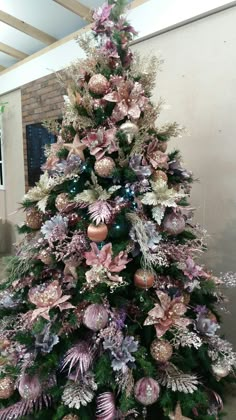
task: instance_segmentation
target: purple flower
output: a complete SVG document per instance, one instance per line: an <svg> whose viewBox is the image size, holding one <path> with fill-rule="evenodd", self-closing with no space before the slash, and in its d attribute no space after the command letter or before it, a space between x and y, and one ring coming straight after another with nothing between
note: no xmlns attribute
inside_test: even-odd
<svg viewBox="0 0 236 420"><path fill-rule="evenodd" d="M41 231L46 240L53 241L59 241L63 240L66 236L68 224L68 218L66 217L62 217L61 215L57 215L45 222L41 228Z"/></svg>
<svg viewBox="0 0 236 420"><path fill-rule="evenodd" d="M200 313L197 317L195 324L195 329L202 334L208 336L214 336L216 332L216 330L220 328L220 327L217 323L213 321L209 318L206 317L204 313Z"/></svg>
<svg viewBox="0 0 236 420"><path fill-rule="evenodd" d="M192 172L188 171L181 166L181 163L179 158L178 157L173 160L174 161L169 162L169 173L173 175L178 176L185 179L189 179L192 175Z"/></svg>
<svg viewBox="0 0 236 420"><path fill-rule="evenodd" d="M129 165L131 169L135 172L138 178L142 179L146 177L150 177L150 176L152 173L151 167L142 163L143 157L140 155L134 155L130 160Z"/></svg>
<svg viewBox="0 0 236 420"><path fill-rule="evenodd" d="M134 340L134 337L130 336L126 336L121 342L118 346L116 340L106 339L104 341L103 346L105 350L110 350L112 359L112 363L111 364L114 371L120 371L125 372L127 368L127 364L129 363L133 363L135 360L131 353L133 353L137 351L138 347L138 342Z"/></svg>
<svg viewBox="0 0 236 420"><path fill-rule="evenodd" d="M80 157L75 155L70 155L67 160L63 160L56 164L53 171L51 172L55 173L68 175L72 173L80 173L83 171L83 167L84 161L83 163Z"/></svg>

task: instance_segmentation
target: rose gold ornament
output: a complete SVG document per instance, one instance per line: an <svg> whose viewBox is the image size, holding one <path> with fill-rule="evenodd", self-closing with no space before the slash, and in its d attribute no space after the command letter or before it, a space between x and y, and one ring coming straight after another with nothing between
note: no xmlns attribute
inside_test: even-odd
<svg viewBox="0 0 236 420"><path fill-rule="evenodd" d="M212 368L212 371L217 380L219 381L223 378L229 375L230 371L230 369L227 365L222 362L222 364L218 363L213 364L211 368Z"/></svg>
<svg viewBox="0 0 236 420"><path fill-rule="evenodd" d="M128 121L124 123L118 128L126 134L128 143L131 144L133 139L138 132L139 130L138 126L130 121Z"/></svg>
<svg viewBox="0 0 236 420"><path fill-rule="evenodd" d="M173 348L171 344L166 340L163 340L155 339L152 343L150 348L150 352L153 358L157 361L161 363L164 363L168 361L171 357L173 353Z"/></svg>
<svg viewBox="0 0 236 420"><path fill-rule="evenodd" d="M33 207L26 209L26 225L32 229L37 230L41 228L42 222L42 214L39 210L34 207Z"/></svg>
<svg viewBox="0 0 236 420"><path fill-rule="evenodd" d="M52 257L49 251L47 250L42 250L39 254L38 258L46 265L51 265L53 261Z"/></svg>
<svg viewBox="0 0 236 420"><path fill-rule="evenodd" d="M160 170L157 170L153 172L152 177L153 180L156 181L160 179L161 179L167 182L168 181L168 177L165 172Z"/></svg>
<svg viewBox="0 0 236 420"><path fill-rule="evenodd" d="M144 289L148 289L152 287L154 283L155 279L155 277L153 273L149 271L143 269L139 269L135 272L134 277L134 284L139 288Z"/></svg>
<svg viewBox="0 0 236 420"><path fill-rule="evenodd" d="M31 376L28 374L23 374L23 375L20 380L18 387L19 394L20 394L22 398L30 400L33 400L37 398L42 393L42 389L41 384L37 375Z"/></svg>
<svg viewBox="0 0 236 420"><path fill-rule="evenodd" d="M166 152L167 148L167 142L162 141L158 143L158 150L159 150L164 153Z"/></svg>
<svg viewBox="0 0 236 420"><path fill-rule="evenodd" d="M54 280L53 282L49 283L45 283L34 287L30 289L28 295L30 302L34 304L38 307L47 307L52 305L60 298L62 293L61 288L58 281Z"/></svg>
<svg viewBox="0 0 236 420"><path fill-rule="evenodd" d="M103 305L99 304L90 304L86 309L84 313L83 320L83 322L85 326L93 331L98 331L102 329L107 325L108 319L108 313L106 309Z"/></svg>
<svg viewBox="0 0 236 420"><path fill-rule="evenodd" d="M165 231L171 235L177 235L181 233L185 228L185 220L183 216L178 214L172 213L165 215L162 225L164 230Z"/></svg>
<svg viewBox="0 0 236 420"><path fill-rule="evenodd" d="M105 76L104 76L101 74L94 74L90 79L88 84L89 90L95 94L100 95L105 94L108 89L110 84L109 83Z"/></svg>
<svg viewBox="0 0 236 420"><path fill-rule="evenodd" d="M105 240L108 234L108 229L106 225L105 224L101 224L97 226L93 224L90 224L88 227L87 232L88 238L93 241L96 242L100 242Z"/></svg>
<svg viewBox="0 0 236 420"><path fill-rule="evenodd" d="M71 414L67 414L69 415L64 416L62 420L79 420L79 417L77 415Z"/></svg>
<svg viewBox="0 0 236 420"><path fill-rule="evenodd" d="M64 212L68 206L69 205L69 201L68 194L64 193L62 193L58 195L55 201L55 206L59 212Z"/></svg>
<svg viewBox="0 0 236 420"><path fill-rule="evenodd" d="M113 159L109 157L104 157L101 159L96 161L95 165L94 166L95 171L99 176L104 178L109 177L110 177L115 167L115 163Z"/></svg>
<svg viewBox="0 0 236 420"><path fill-rule="evenodd" d="M11 342L9 339L5 338L2 337L0 340L0 351L2 351L8 348L9 346L10 348Z"/></svg>
<svg viewBox="0 0 236 420"><path fill-rule="evenodd" d="M14 383L13 379L8 376L5 377L0 379L0 399L7 399L11 397L13 395L14 391Z"/></svg>
<svg viewBox="0 0 236 420"><path fill-rule="evenodd" d="M159 396L160 390L159 384L153 379L149 377L145 377L136 382L134 389L134 395L136 400L140 403L145 406L151 405L156 402Z"/></svg>

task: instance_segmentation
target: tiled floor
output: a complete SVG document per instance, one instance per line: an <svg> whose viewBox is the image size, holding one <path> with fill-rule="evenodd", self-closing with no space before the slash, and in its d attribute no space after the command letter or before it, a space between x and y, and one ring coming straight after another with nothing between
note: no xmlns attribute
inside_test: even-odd
<svg viewBox="0 0 236 420"><path fill-rule="evenodd" d="M225 411L228 413L226 417L225 418L224 416L225 420L236 420L236 385L231 392L231 390L229 390L229 391L227 400L225 406ZM0 259L0 282L3 278L3 266L1 258Z"/></svg>

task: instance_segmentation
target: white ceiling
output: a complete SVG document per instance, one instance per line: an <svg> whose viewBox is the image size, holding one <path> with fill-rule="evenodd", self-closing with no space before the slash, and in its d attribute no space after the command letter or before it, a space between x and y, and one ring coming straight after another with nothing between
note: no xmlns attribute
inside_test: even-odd
<svg viewBox="0 0 236 420"><path fill-rule="evenodd" d="M75 14L51 0L0 0L0 10L1 10L37 28L58 39L62 38L85 26L88 22L84 21L81 17ZM2 22L0 22L0 42L8 45L29 55L45 47L46 45L39 41L13 28ZM0 66L9 67L18 61L18 60L0 51ZM96 8L104 3L104 0L80 0L80 2L92 9Z"/></svg>

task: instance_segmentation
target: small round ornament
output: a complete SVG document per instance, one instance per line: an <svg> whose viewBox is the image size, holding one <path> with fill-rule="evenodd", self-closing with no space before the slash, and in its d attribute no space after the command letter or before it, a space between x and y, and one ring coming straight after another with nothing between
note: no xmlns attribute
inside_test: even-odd
<svg viewBox="0 0 236 420"><path fill-rule="evenodd" d="M62 420L79 420L79 417L77 415L71 414L67 414L69 415L64 416Z"/></svg>
<svg viewBox="0 0 236 420"><path fill-rule="evenodd" d="M167 143L166 141L162 141L158 143L158 150L159 150L164 153L166 152L167 148Z"/></svg>
<svg viewBox="0 0 236 420"><path fill-rule="evenodd" d="M46 265L51 265L53 261L52 257L49 251L45 249L41 251L40 252L38 258Z"/></svg>
<svg viewBox="0 0 236 420"><path fill-rule="evenodd" d="M7 399L9 398L13 395L14 391L14 381L8 376L5 377L0 379L0 399Z"/></svg>
<svg viewBox="0 0 236 420"><path fill-rule="evenodd" d="M154 404L157 400L159 396L160 390L159 384L153 378L149 377L144 377L139 380L136 383L134 387L134 395L136 400L143 405L146 406Z"/></svg>
<svg viewBox="0 0 236 420"><path fill-rule="evenodd" d="M230 371L230 369L227 365L223 363L221 365L218 361L218 363L213 364L211 368L212 368L212 371L217 380L219 381L223 378L229 375Z"/></svg>
<svg viewBox="0 0 236 420"><path fill-rule="evenodd" d="M171 357L173 353L173 348L171 344L166 340L155 339L152 343L150 347L150 352L152 356L157 362L164 363L168 361Z"/></svg>
<svg viewBox="0 0 236 420"><path fill-rule="evenodd" d="M33 207L26 209L26 225L32 229L37 230L41 228L42 224L42 214L39 210L34 207Z"/></svg>
<svg viewBox="0 0 236 420"><path fill-rule="evenodd" d="M94 167L96 174L103 178L110 177L115 167L115 163L113 159L109 157L104 157L101 159L96 161Z"/></svg>
<svg viewBox="0 0 236 420"><path fill-rule="evenodd" d="M30 289L28 295L30 302L34 304L38 307L47 307L52 305L60 298L62 293L61 288L58 281L56 280L55 280L50 283L47 283L41 284Z"/></svg>
<svg viewBox="0 0 236 420"><path fill-rule="evenodd" d="M134 123L130 122L132 121L127 121L121 125L119 129L125 133L127 137L128 144L131 144L133 139L138 132L139 130L138 126Z"/></svg>
<svg viewBox="0 0 236 420"><path fill-rule="evenodd" d="M81 218L77 213L73 212L74 213L71 213L67 215L68 221L68 225L71 226L75 226Z"/></svg>
<svg viewBox="0 0 236 420"><path fill-rule="evenodd" d="M102 329L107 325L108 321L108 313L106 309L103 305L99 304L90 304L86 309L84 313L83 319L83 323L85 326L93 331L98 331Z"/></svg>
<svg viewBox="0 0 236 420"><path fill-rule="evenodd" d="M108 234L108 229L106 225L105 224L93 225L95 224L90 224L88 227L87 231L87 235L90 240L96 242L101 242L105 240Z"/></svg>
<svg viewBox="0 0 236 420"><path fill-rule="evenodd" d="M68 195L67 193L62 193L58 195L55 201L55 206L59 212L65 212L69 204L69 200Z"/></svg>
<svg viewBox="0 0 236 420"><path fill-rule="evenodd" d="M109 83L105 76L104 76L101 74L94 74L90 79L88 85L90 91L95 94L100 95L105 94L108 89L110 84Z"/></svg>
<svg viewBox="0 0 236 420"><path fill-rule="evenodd" d="M152 177L153 181L157 181L157 180L161 179L167 182L168 181L168 177L166 173L165 172L160 170L157 170L153 172Z"/></svg>
<svg viewBox="0 0 236 420"><path fill-rule="evenodd" d="M139 288L144 289L148 289L152 287L154 283L155 279L155 277L153 273L149 271L143 269L139 269L135 272L134 277L134 284Z"/></svg>
<svg viewBox="0 0 236 420"><path fill-rule="evenodd" d="M19 393L23 399L33 400L39 397L39 396L42 392L42 389L41 384L37 375L31 376L28 374L24 374L21 378L19 383L18 388Z"/></svg>
<svg viewBox="0 0 236 420"><path fill-rule="evenodd" d="M171 235L177 235L184 231L185 227L185 220L183 216L178 214L172 213L170 213L165 216L162 224L164 231Z"/></svg>

